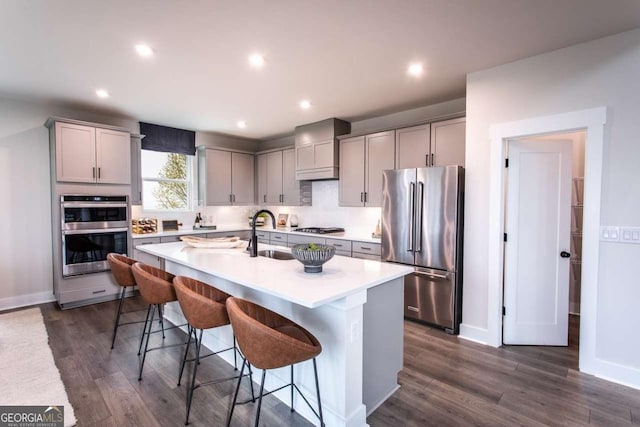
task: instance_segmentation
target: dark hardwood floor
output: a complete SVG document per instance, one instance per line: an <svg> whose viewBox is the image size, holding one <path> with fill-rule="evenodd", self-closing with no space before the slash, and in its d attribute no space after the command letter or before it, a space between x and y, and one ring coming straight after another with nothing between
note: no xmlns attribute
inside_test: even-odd
<svg viewBox="0 0 640 427"><path fill-rule="evenodd" d="M506 346L498 349L473 343L412 322L405 322L405 366L399 377L401 388L368 418L370 426L567 426L588 425L613 426L640 423L640 392L577 372L578 342L572 337L568 348L546 347ZM50 339L50 345L75 411L79 426L181 426L184 422L186 387L186 374L181 387L176 386L181 346L148 353L142 382L137 380L138 358L136 354L141 324L121 327L114 350L109 350L111 330L116 303L110 302L60 312L55 304L41 305ZM195 391L190 422L194 426L223 426L235 384L228 382ZM306 426L311 425L274 397L264 399L261 426ZM209 357L200 364L198 377L202 380L232 374L232 368L216 357ZM252 425L254 405L239 406L234 415L234 426ZM186 336L181 331L173 330L167 334L166 343L182 342ZM127 309L145 308L139 298L128 298ZM572 336L577 336L577 321L571 321ZM144 311L126 316L144 318ZM244 383L242 393L249 395L248 383Z"/></svg>

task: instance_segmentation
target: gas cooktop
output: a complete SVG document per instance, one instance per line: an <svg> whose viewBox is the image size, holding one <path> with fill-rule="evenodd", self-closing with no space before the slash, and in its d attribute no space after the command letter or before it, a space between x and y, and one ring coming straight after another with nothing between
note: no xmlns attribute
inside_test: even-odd
<svg viewBox="0 0 640 427"><path fill-rule="evenodd" d="M334 227L307 227L305 228L297 228L293 231L299 232L319 234L323 234L338 233L343 232L346 230L344 228Z"/></svg>

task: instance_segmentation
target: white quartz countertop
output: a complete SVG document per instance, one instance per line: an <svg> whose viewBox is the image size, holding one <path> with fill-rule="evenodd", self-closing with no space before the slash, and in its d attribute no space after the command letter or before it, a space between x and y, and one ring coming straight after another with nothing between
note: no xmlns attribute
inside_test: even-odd
<svg viewBox="0 0 640 427"><path fill-rule="evenodd" d="M245 251L245 245L235 249L215 249L193 248L182 242L140 245L136 249L194 269L268 294L309 308L313 308L336 301L348 296L411 273L413 268L396 264L339 256L335 256L324 265L322 273L304 273L302 264L296 260L279 260L263 257L251 258ZM259 244L258 249L276 249L289 252L287 248Z"/></svg>
<svg viewBox="0 0 640 427"><path fill-rule="evenodd" d="M322 238L338 239L371 243L381 243L381 238L372 238L371 234L367 235L362 233L351 232L322 234L295 232L293 228L277 228L275 229L265 226L255 228L258 231L264 231L317 237ZM239 225L228 225L226 226L218 226L215 230L207 229L201 229L183 228L177 231L163 231L154 233L136 234L132 234L132 238L135 239L174 236L213 233L239 231L250 231L251 227Z"/></svg>

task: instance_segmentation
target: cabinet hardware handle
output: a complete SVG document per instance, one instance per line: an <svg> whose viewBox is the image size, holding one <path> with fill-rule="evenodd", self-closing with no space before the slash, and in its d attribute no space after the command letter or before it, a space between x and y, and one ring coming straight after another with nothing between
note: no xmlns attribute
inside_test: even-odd
<svg viewBox="0 0 640 427"><path fill-rule="evenodd" d="M263 202L266 203L266 194L264 194L263 197Z"/></svg>
<svg viewBox="0 0 640 427"><path fill-rule="evenodd" d="M373 249L369 247L360 247L361 250L365 250L369 251Z"/></svg>
<svg viewBox="0 0 640 427"><path fill-rule="evenodd" d="M94 166L92 169L92 178L94 178L95 180L96 176L96 169Z"/></svg>
<svg viewBox="0 0 640 427"><path fill-rule="evenodd" d="M409 241L408 251L413 252L414 248L413 243L414 245L415 229L415 183L411 182L409 186L410 187L409 196L410 196L409 201L409 237L408 241Z"/></svg>
<svg viewBox="0 0 640 427"><path fill-rule="evenodd" d="M104 288L103 290L95 291L91 292L94 294L97 294L106 292L106 291Z"/></svg>
<svg viewBox="0 0 640 427"><path fill-rule="evenodd" d="M425 157L425 164L428 168L429 164L429 154L426 154Z"/></svg>
<svg viewBox="0 0 640 427"><path fill-rule="evenodd" d="M423 272L415 271L411 274L419 276L423 276L436 279L441 279L448 280L450 275L446 274L442 275L440 274Z"/></svg>
<svg viewBox="0 0 640 427"><path fill-rule="evenodd" d="M231 204L232 200L232 196L233 195L229 194L229 201Z"/></svg>
<svg viewBox="0 0 640 427"><path fill-rule="evenodd" d="M415 240L415 252L421 252L422 225L423 208L424 198L424 182L418 182L417 187L416 225Z"/></svg>
<svg viewBox="0 0 640 427"><path fill-rule="evenodd" d="M363 202L364 202L364 194L362 191L360 194L360 201Z"/></svg>
<svg viewBox="0 0 640 427"><path fill-rule="evenodd" d="M434 166L435 162L434 157L434 153L431 153L431 166Z"/></svg>
<svg viewBox="0 0 640 427"><path fill-rule="evenodd" d="M102 168L98 167L98 179L102 178L101 177L101 169Z"/></svg>
<svg viewBox="0 0 640 427"><path fill-rule="evenodd" d="M234 204L236 200L236 197L234 193L233 195L233 200Z"/></svg>
<svg viewBox="0 0 640 427"><path fill-rule="evenodd" d="M368 192L364 192L364 199L365 203L368 202Z"/></svg>

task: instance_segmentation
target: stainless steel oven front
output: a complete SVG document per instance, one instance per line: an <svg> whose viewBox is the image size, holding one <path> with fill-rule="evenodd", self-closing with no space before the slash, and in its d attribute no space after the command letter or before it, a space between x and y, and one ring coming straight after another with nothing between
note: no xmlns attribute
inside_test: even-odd
<svg viewBox="0 0 640 427"><path fill-rule="evenodd" d="M128 254L129 230L129 211L128 196L61 195L62 276L69 276L99 272L109 270L109 266L106 258L108 253L113 252L124 254Z"/></svg>

